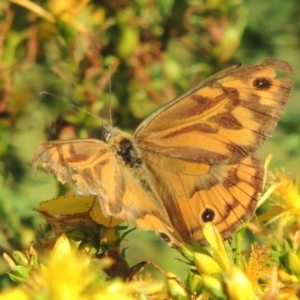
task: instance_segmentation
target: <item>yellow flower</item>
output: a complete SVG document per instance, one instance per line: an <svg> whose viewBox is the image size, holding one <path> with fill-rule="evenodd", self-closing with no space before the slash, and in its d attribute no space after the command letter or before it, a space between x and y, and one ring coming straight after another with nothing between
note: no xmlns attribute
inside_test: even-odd
<svg viewBox="0 0 300 300"><path fill-rule="evenodd" d="M7 290L2 293L0 293L0 299L3 300L16 300L14 299L23 300L30 300L31 298L27 294L24 289L18 288L14 288Z"/></svg>
<svg viewBox="0 0 300 300"><path fill-rule="evenodd" d="M30 284L36 288L38 293L42 293L54 299L84 299L85 291L86 288L97 281L96 274L93 270L92 262L89 256L79 253L72 249L67 237L63 234L56 242L54 247L48 259L45 263L46 266L33 273ZM98 260L100 270L111 265L111 261L109 259Z"/></svg>
<svg viewBox="0 0 300 300"><path fill-rule="evenodd" d="M225 276L227 295L228 293L228 298L232 300L254 300L255 298L254 290L253 289L251 283L245 273L241 270L235 266L232 266L226 277Z"/></svg>
<svg viewBox="0 0 300 300"><path fill-rule="evenodd" d="M298 280L295 276L291 276L284 271L279 269L279 272L277 267L273 267L269 275L269 278L267 284L265 293L263 299L274 299L283 300L287 299L292 300L300 300L297 296L299 289L299 284L297 284Z"/></svg>
<svg viewBox="0 0 300 300"><path fill-rule="evenodd" d="M215 274L217 273L221 273L222 270L220 266L211 256L201 253L194 252L194 263L200 275L204 274L209 275Z"/></svg>
<svg viewBox="0 0 300 300"><path fill-rule="evenodd" d="M297 224L297 228L294 228L292 231L299 229L300 225L300 195L299 191L300 187L300 172L294 182L290 175L285 172L280 172L278 171L274 173L270 173L270 179L268 180L269 186L270 184L268 195L270 190L272 192L269 209L263 214L257 218L262 222L266 221L268 224L278 220L278 225L276 229L276 237L284 236L284 229L287 225L291 229L291 224Z"/></svg>
<svg viewBox="0 0 300 300"><path fill-rule="evenodd" d="M216 228L212 223L209 222L205 224L203 231L204 235L209 245L202 253L198 252L193 252L194 264L199 273L203 286L203 292L214 299L244 299L255 300L255 293L249 277L239 268L233 264L228 254L224 243L220 234ZM184 248L187 257L190 257L191 249L187 247Z"/></svg>
<svg viewBox="0 0 300 300"><path fill-rule="evenodd" d="M131 300L137 295L156 294L161 293L163 286L161 282L155 282L151 283L138 281L124 282L120 278L110 279L104 270L111 266L112 260L108 258L104 257L100 259L93 258L71 247L66 235L63 234L58 238L53 249L44 260L44 264L40 264L31 270L27 280L23 280L26 289L20 287L12 290L0 295L0 299L46 299L72 300L109 299ZM18 254L18 258L23 264L27 261ZM9 259L9 262L13 268L19 267Z"/></svg>
<svg viewBox="0 0 300 300"><path fill-rule="evenodd" d="M8 274L11 279L12 280L19 283L22 283L27 281L30 275L31 270L32 270L38 267L37 254L33 247L30 247L28 252L27 250L25 254L19 251L15 251L12 253L11 257L6 253L2 254L7 263L11 269Z"/></svg>
<svg viewBox="0 0 300 300"><path fill-rule="evenodd" d="M300 200L299 187L300 173L298 173L296 183L294 183L290 175L284 172L278 172L278 171L274 174L271 173L272 178L270 183L274 184L278 183L280 184L274 192L274 195L279 196L282 201L281 203L283 208L295 210L299 215L300 213ZM275 202L278 203L279 205L279 202Z"/></svg>
<svg viewBox="0 0 300 300"><path fill-rule="evenodd" d="M298 283L299 281L298 277L294 275L289 274L285 271L283 270L279 270L278 272L278 276L281 282L285 283L286 284L291 284Z"/></svg>
<svg viewBox="0 0 300 300"><path fill-rule="evenodd" d="M226 293L223 282L220 280L212 276L207 275L203 275L205 276L202 276L202 282L204 289L204 294L207 295L213 299L227 299L226 294Z"/></svg>
<svg viewBox="0 0 300 300"><path fill-rule="evenodd" d="M48 5L47 10L33 1L27 0L10 0L14 3L26 8L40 17L44 19L53 24L60 22L62 22L70 28L72 28L76 32L83 33L87 34L90 30L88 24L92 20L97 18L99 22L105 20L105 14L104 9L100 8L93 11L90 9L88 7L89 0L56 0L48 1Z"/></svg>
<svg viewBox="0 0 300 300"><path fill-rule="evenodd" d="M212 222L207 222L204 227L203 229L203 233L205 237L209 244L212 251L212 254L221 267L225 270L229 270L231 263L226 251L222 238L220 234Z"/></svg>
<svg viewBox="0 0 300 300"><path fill-rule="evenodd" d="M291 249L291 250L286 253L283 257L284 262L283 262L288 271L293 275L300 277L300 254L295 251Z"/></svg>
<svg viewBox="0 0 300 300"><path fill-rule="evenodd" d="M245 272L249 280L254 288L258 293L262 293L262 291L259 284L259 279L263 278L267 276L271 273L271 268L267 264L268 259L269 251L266 247L267 246L253 246L253 247L248 263L246 264L246 268Z"/></svg>
<svg viewBox="0 0 300 300"><path fill-rule="evenodd" d="M170 295L172 298L173 299L190 299L190 296L185 288L177 282L174 278L176 278L176 275L170 272L168 273L167 274L167 284Z"/></svg>

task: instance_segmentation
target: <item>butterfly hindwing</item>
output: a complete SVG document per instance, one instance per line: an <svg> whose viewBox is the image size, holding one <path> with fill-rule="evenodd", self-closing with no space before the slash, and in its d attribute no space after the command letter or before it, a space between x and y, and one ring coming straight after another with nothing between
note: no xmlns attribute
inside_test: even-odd
<svg viewBox="0 0 300 300"><path fill-rule="evenodd" d="M149 171L151 181L164 201L164 205L169 213L172 225L179 231L182 241L189 243L194 240L202 244L206 244L202 233L202 229L206 221L212 221L225 238L233 232L244 222L253 216L256 206L257 201L262 191L264 169L258 159L253 156L249 156L243 159L239 164L221 165L208 165L193 163L195 165L194 169L203 170L197 175L190 172L184 172L184 167L180 172L172 167L174 163L166 164L161 167L165 171L161 173L160 159L157 155L149 152L143 158L146 165Z"/></svg>

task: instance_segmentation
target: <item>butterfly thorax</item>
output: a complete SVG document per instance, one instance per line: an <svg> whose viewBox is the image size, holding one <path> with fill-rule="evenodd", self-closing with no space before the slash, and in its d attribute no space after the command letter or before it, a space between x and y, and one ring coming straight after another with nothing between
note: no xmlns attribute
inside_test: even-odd
<svg viewBox="0 0 300 300"><path fill-rule="evenodd" d="M120 158L120 162L125 165L131 168L136 168L142 165L142 161L136 148L134 140L132 135L124 132L119 129L120 128L114 127L106 127L103 133L104 140L112 149L117 155L118 158Z"/></svg>

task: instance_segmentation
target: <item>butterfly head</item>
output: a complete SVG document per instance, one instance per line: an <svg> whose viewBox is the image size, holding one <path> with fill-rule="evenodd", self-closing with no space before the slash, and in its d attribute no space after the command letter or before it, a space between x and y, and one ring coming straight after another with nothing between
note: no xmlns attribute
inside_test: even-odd
<svg viewBox="0 0 300 300"><path fill-rule="evenodd" d="M106 124L104 124L104 129L102 133L101 138L104 142L108 143L110 139L120 134L121 131L118 127L114 127L110 125Z"/></svg>

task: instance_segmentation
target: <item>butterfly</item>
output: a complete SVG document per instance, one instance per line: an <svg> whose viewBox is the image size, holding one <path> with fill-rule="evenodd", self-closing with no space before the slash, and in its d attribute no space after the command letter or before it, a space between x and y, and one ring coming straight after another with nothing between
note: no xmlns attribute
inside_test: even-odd
<svg viewBox="0 0 300 300"><path fill-rule="evenodd" d="M61 183L75 183L79 193L96 195L104 214L123 219L129 224L141 229L154 231L172 247L179 248L181 243L198 242L201 246L206 244L202 231L205 222L213 222L224 238L228 237L242 224L252 217L262 190L264 171L261 163L254 154L274 129L289 97L293 82L287 78L276 78L275 70L292 73L292 67L286 62L274 59L268 59L259 64L244 68L240 64L221 71L201 82L177 98L166 104L148 117L138 126L133 135L123 132L118 128L104 125L103 140L91 139L59 140L47 142L39 147L34 156L32 164L35 170L39 158L43 161L43 166L50 174L54 174Z"/></svg>

